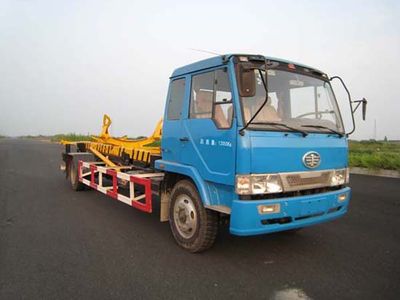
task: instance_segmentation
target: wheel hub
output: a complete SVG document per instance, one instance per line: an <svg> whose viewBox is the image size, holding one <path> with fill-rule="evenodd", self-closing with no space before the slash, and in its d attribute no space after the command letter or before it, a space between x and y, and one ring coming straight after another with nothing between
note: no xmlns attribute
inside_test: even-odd
<svg viewBox="0 0 400 300"><path fill-rule="evenodd" d="M174 220L177 229L181 236L185 238L191 238L195 234L197 227L197 216L195 206L193 202L188 195L180 195L176 201L174 207Z"/></svg>

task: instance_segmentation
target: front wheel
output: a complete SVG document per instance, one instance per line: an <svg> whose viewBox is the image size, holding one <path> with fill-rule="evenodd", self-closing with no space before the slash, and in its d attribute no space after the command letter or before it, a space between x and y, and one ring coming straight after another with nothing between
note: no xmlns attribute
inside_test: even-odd
<svg viewBox="0 0 400 300"><path fill-rule="evenodd" d="M196 188L193 183L187 180L182 180L176 184L171 194L171 201L169 219L172 232L175 239L180 246L189 251L195 253L205 251L213 245L218 231L218 213L210 210L205 209Z"/></svg>

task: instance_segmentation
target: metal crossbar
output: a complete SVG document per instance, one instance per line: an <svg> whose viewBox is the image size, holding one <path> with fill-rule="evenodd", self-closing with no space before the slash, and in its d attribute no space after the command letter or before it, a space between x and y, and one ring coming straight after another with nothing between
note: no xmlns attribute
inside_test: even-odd
<svg viewBox="0 0 400 300"><path fill-rule="evenodd" d="M113 198L136 208L142 211L150 213L152 212L152 189L151 191L152 178L159 178L165 175L162 173L148 173L134 174L134 175L118 171L111 167L101 166L96 162L84 162L79 159L78 166L78 174L80 182ZM124 181L129 184L129 196L126 196L119 192L120 189L119 182ZM111 178L112 185L106 186L105 187L103 179L104 175ZM135 185L143 186L144 192L139 194L135 189Z"/></svg>

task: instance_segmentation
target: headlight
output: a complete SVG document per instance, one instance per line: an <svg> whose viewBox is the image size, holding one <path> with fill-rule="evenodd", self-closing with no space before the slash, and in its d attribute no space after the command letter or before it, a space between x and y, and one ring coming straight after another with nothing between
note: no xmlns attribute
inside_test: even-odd
<svg viewBox="0 0 400 300"><path fill-rule="evenodd" d="M345 184L349 183L349 169L347 168L345 169L334 170L332 174L331 181L331 186L336 186Z"/></svg>
<svg viewBox="0 0 400 300"><path fill-rule="evenodd" d="M278 193L283 191L283 190L279 174L267 174L263 175L236 175L236 193L242 195L266 194L269 193Z"/></svg>

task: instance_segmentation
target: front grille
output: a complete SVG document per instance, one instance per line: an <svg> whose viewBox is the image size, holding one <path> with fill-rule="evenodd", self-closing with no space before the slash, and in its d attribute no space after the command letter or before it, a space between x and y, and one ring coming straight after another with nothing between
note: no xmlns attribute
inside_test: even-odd
<svg viewBox="0 0 400 300"><path fill-rule="evenodd" d="M331 176L330 172L318 172L321 174L316 174L316 176L310 177L302 177L302 175L301 174L289 175L286 176L286 180L287 182L291 187L308 185L321 184L327 185L329 182Z"/></svg>
<svg viewBox="0 0 400 300"><path fill-rule="evenodd" d="M280 173L280 175L284 191L292 191L325 187L330 185L331 176L333 175L333 170L329 170L325 171L313 171L292 173Z"/></svg>

